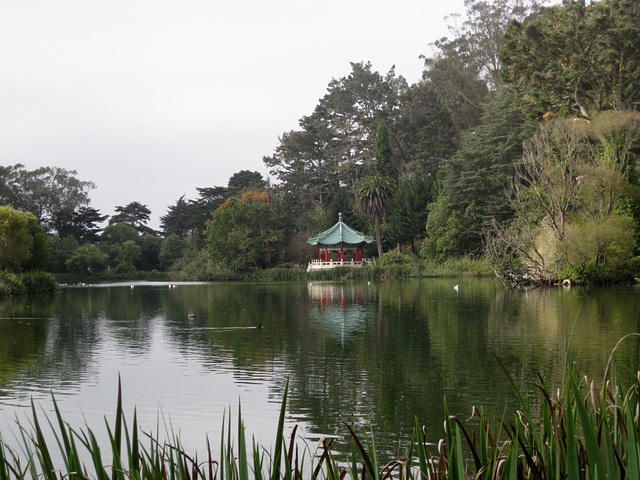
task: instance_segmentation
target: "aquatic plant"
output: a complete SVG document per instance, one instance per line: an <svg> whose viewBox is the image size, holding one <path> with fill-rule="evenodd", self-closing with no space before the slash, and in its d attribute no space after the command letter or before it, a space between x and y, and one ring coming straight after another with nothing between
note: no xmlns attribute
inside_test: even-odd
<svg viewBox="0 0 640 480"><path fill-rule="evenodd" d="M513 387L520 409L513 418L505 420L489 420L482 408L474 408L473 419L465 420L449 415L445 400L445 426L443 437L437 446L427 443L425 430L417 420L403 457L384 462L378 457L372 433L364 436L345 424L345 432L351 443L351 451L345 461L333 444L334 438L321 438L314 447L300 440L295 427L288 438L284 434L288 381L283 394L273 451L268 451L255 441L248 447L240 407L234 436L231 419L222 422L219 457L215 457L209 441L203 459L184 450L178 435L171 435L168 441L162 442L159 435L144 434L141 439L135 412L130 430L122 410L122 392L119 384L115 421L112 427L105 421L110 445L99 445L91 429L75 430L64 421L54 399L55 421L49 421L62 465L54 465L51 445L48 441L33 403L30 427L20 425L21 451L17 451L4 443L0 434L0 479L60 479L139 480L143 479L210 480L341 480L346 479L378 480L513 479L640 479L640 403L638 398L640 387L640 371L630 385L624 386L612 366L613 355L622 341L637 334L630 334L620 340L613 350L600 387L586 377L577 375L569 368L564 386L554 393L539 379L539 409L534 409L530 400L524 397L500 359L496 358ZM108 452L108 459L104 455L101 446Z"/></svg>

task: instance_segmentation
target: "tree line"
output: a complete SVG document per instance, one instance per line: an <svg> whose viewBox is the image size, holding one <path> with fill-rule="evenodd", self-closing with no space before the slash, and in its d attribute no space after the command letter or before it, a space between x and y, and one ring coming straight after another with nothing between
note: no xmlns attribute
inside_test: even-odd
<svg viewBox="0 0 640 480"><path fill-rule="evenodd" d="M349 75L331 81L313 111L299 119L299 128L282 134L273 153L263 158L274 183L257 172L242 171L232 175L226 187L199 187L197 199L179 198L162 217L159 233L147 227L150 211L138 201L118 207L105 228L98 226L108 219L89 205L88 193L95 185L77 179L74 172L49 167L29 172L20 165L0 169L0 203L31 214L46 236L49 253L47 268L53 271L113 272L124 275L140 270L173 270L191 278L209 279L226 272L242 272L279 265L305 264L314 255L305 240L334 224L340 211L351 226L375 234L377 257L390 250L408 251L433 262L462 257L487 259L494 272L506 283L547 283L561 279L605 281L632 277L638 273L640 202L636 159L640 148L640 6L634 1L608 0L591 3L572 1L546 7L534 0L467 1L463 22L450 22L450 36L433 42L431 54L424 56L423 80L411 85L393 69L381 74L368 62L352 63Z"/></svg>

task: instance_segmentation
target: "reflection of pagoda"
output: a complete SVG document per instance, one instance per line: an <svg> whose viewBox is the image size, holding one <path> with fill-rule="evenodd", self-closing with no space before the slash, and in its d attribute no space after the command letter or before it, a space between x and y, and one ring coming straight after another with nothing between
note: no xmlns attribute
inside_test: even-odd
<svg viewBox="0 0 640 480"><path fill-rule="evenodd" d="M319 302L320 309L327 309L332 305L339 305L343 310L346 305L361 305L365 303L366 291L360 286L345 287L345 285L320 282L309 282L308 287L308 292L311 299Z"/></svg>
<svg viewBox="0 0 640 480"><path fill-rule="evenodd" d="M318 282L309 282L308 287L309 296L312 300L310 316L312 322L317 323L319 330L334 337L339 337L343 342L349 337L362 330L368 321L372 318L375 305L367 301L367 286L337 284Z"/></svg>
<svg viewBox="0 0 640 480"><path fill-rule="evenodd" d="M309 238L308 243L318 246L318 259L310 262L308 267L308 271L334 268L340 266L359 267L367 262L363 257L363 249L364 245L373 242L373 238L346 225L342 220L342 213L339 213L339 218L337 223L329 229L313 237ZM339 260L335 260L329 256L329 252L339 252ZM353 252L353 258L349 260L345 260L345 252Z"/></svg>

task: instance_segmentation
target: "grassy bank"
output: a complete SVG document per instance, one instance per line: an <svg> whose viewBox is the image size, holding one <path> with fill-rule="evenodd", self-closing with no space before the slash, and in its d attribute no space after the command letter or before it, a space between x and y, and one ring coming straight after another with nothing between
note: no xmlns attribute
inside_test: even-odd
<svg viewBox="0 0 640 480"><path fill-rule="evenodd" d="M393 251L386 254L382 260L374 259L372 263L363 267L354 268L350 267L338 267L331 269L309 272L306 265L298 266L291 264L287 264L265 269L255 269L243 272L234 271L227 266L213 263L205 257L199 257L197 262L193 262L171 271L169 275L173 280L190 281L234 281L267 282L300 281L311 280L315 281L324 280L369 280L385 278L397 278L447 276L494 276L485 259L472 259L466 258L452 259L439 263L419 258L409 253L400 253Z"/></svg>
<svg viewBox="0 0 640 480"><path fill-rule="evenodd" d="M518 390L509 373L497 359L514 388L514 395L519 403L519 414L501 421L487 418L481 408L474 409L473 418L466 420L450 415L445 406L442 439L437 446L426 443L424 430L417 420L411 439L397 459L382 459L376 454L375 439L363 432L355 432L346 424L344 434L351 442L351 453L347 461L338 462L333 439L323 438L315 446L298 441L296 429L285 436L284 419L287 401L287 388L284 393L273 450L267 451L254 441L249 444L240 414L236 425L224 421L220 433L220 451L213 451L208 441L203 459L183 450L178 436L164 442L147 434L139 436L135 412L130 427L124 419L120 391L113 425L107 425L109 445L98 445L91 429L76 430L65 423L56 407L55 419L40 419L32 407L32 424L20 427L21 448L16 451L3 444L0 448L0 480L29 478L36 479L90 478L121 480L141 479L276 480L341 480L345 478L380 480L395 478L404 480L439 479L636 479L640 478L639 371L631 385L623 385L609 362L605 367L604 380L599 386L569 369L564 387L552 392L540 378L538 398L526 399ZM50 425L55 440L46 443L51 436L41 425ZM54 466L53 457L63 459Z"/></svg>

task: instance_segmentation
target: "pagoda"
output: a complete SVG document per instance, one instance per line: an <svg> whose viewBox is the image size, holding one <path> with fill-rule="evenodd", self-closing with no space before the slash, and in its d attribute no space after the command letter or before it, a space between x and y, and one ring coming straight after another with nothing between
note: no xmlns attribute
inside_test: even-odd
<svg viewBox="0 0 640 480"><path fill-rule="evenodd" d="M342 213L339 213L338 222L326 231L322 232L315 236L308 239L309 244L318 246L318 259L310 262L307 271L327 269L343 266L357 267L361 266L367 262L363 257L363 246L373 242L373 237L369 236L350 227L342 221ZM339 260L334 261L333 258L329 259L329 252L339 252ZM345 253L350 254L348 253L353 252L353 256L349 260L345 260Z"/></svg>

